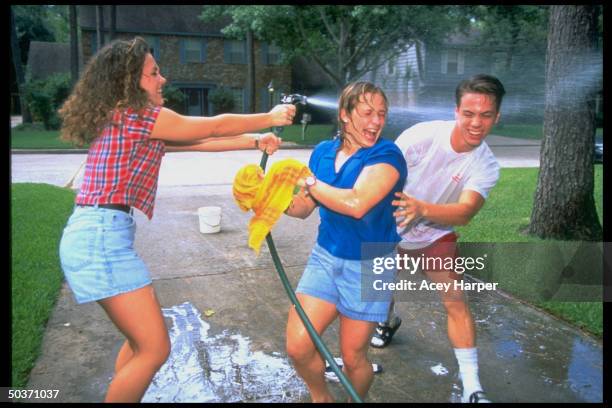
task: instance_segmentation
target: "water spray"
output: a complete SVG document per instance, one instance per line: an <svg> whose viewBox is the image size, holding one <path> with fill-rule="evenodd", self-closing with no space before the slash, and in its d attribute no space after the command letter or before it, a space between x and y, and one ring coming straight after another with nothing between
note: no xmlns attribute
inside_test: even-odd
<svg viewBox="0 0 612 408"><path fill-rule="evenodd" d="M312 96L308 97L308 105L314 106L328 110L337 110L338 106L337 97L334 98L321 95L322 96Z"/></svg>

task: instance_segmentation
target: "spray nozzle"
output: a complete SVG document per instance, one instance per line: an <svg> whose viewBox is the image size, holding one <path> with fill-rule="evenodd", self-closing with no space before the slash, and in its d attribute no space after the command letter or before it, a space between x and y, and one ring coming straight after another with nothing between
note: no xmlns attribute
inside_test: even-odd
<svg viewBox="0 0 612 408"><path fill-rule="evenodd" d="M297 94L292 94L288 95L282 94L281 97L281 103L288 104L294 104L294 105L298 104L307 105L307 97L303 95Z"/></svg>

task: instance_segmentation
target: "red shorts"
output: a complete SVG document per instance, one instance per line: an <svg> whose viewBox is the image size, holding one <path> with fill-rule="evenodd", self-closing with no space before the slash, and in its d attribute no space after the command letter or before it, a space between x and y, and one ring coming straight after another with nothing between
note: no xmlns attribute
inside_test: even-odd
<svg viewBox="0 0 612 408"><path fill-rule="evenodd" d="M428 272L447 273L449 277L455 280L462 280L462 275L455 272L451 266L454 265L455 259L458 255L457 250L457 242L458 236L454 231L441 237L428 246L423 248L409 250L405 249L400 246L397 247L398 254L402 257L406 255L413 258L422 258L421 263L422 267L420 269L422 273Z"/></svg>

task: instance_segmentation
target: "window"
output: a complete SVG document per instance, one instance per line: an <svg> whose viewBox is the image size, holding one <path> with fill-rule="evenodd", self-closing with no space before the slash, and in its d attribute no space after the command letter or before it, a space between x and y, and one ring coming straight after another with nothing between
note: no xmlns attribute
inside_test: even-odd
<svg viewBox="0 0 612 408"><path fill-rule="evenodd" d="M447 53L447 73L452 74L457 74L457 51L455 50L449 50Z"/></svg>
<svg viewBox="0 0 612 408"><path fill-rule="evenodd" d="M450 49L442 52L442 56L441 73L445 74L454 75L460 75L464 73L464 52L460 50Z"/></svg>
<svg viewBox="0 0 612 408"><path fill-rule="evenodd" d="M181 48L181 55L180 55L182 63L205 62L206 44L205 40L201 39L183 39L180 44Z"/></svg>
<svg viewBox="0 0 612 408"><path fill-rule="evenodd" d="M143 37L151 49L151 52L155 59L159 62L160 57L160 53L159 38L154 36L148 35L144 36Z"/></svg>
<svg viewBox="0 0 612 408"><path fill-rule="evenodd" d="M413 66L409 63L407 63L406 66L405 75L404 73L404 78L408 81L412 79L414 79L413 76L414 75L413 70Z"/></svg>
<svg viewBox="0 0 612 408"><path fill-rule="evenodd" d="M98 52L98 46L97 41L98 43L97 37L98 39L97 33L95 30L92 34L91 32L91 50L92 56Z"/></svg>
<svg viewBox="0 0 612 408"><path fill-rule="evenodd" d="M494 52L492 56L492 73L496 75L504 74L506 70L507 58L507 53L505 52Z"/></svg>
<svg viewBox="0 0 612 408"><path fill-rule="evenodd" d="M387 75L391 75L389 76L395 75L396 71L396 64L397 66L396 58L391 58L387 63L387 70L386 68Z"/></svg>
<svg viewBox="0 0 612 408"><path fill-rule="evenodd" d="M234 103L234 107L233 112L236 113L243 113L245 110L245 105L244 107L245 102L244 91L242 88L231 88L232 96L233 94Z"/></svg>
<svg viewBox="0 0 612 408"><path fill-rule="evenodd" d="M185 94L184 106L179 113L191 116L205 116L209 115L208 92L208 88L200 87L193 87L182 87L178 88Z"/></svg>
<svg viewBox="0 0 612 408"><path fill-rule="evenodd" d="M245 41L225 40L224 43L224 62L227 63L242 64L246 63L246 45Z"/></svg>

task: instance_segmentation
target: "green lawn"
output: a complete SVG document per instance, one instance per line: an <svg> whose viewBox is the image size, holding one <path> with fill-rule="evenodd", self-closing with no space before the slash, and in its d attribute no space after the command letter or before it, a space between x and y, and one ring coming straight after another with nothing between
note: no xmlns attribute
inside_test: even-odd
<svg viewBox="0 0 612 408"><path fill-rule="evenodd" d="M492 129L491 134L516 138L540 140L543 136L543 128L542 124L501 124L496 126ZM596 136L603 136L603 128L596 128Z"/></svg>
<svg viewBox="0 0 612 408"><path fill-rule="evenodd" d="M59 140L59 131L47 131L43 129L41 125L36 124L32 125L20 125L15 128L11 129L11 149L68 149L73 147L70 143L66 143Z"/></svg>
<svg viewBox="0 0 612 408"><path fill-rule="evenodd" d="M11 185L11 278L12 322L11 338L12 350L12 375L11 384L13 388L25 386L30 372L40 352L40 348L46 324L58 297L63 277L60 267L58 249L62 231L73 207L75 192L45 184L24 183Z"/></svg>
<svg viewBox="0 0 612 408"><path fill-rule="evenodd" d="M289 141L306 145L316 145L321 141L331 139L333 136L334 125L309 125L304 133L304 141L302 138L302 125L292 125L284 128L280 135L284 141Z"/></svg>
<svg viewBox="0 0 612 408"><path fill-rule="evenodd" d="M503 125L497 125L492 129L491 134L510 137L526 139L534 139L538 140L542 138L542 125L518 124L505 124Z"/></svg>
<svg viewBox="0 0 612 408"><path fill-rule="evenodd" d="M516 253L517 249L532 250L533 254L545 252L552 247L552 242L524 235L523 232L529 224L538 172L538 168L507 168L501 170L501 176L497 185L492 191L487 201L481 210L467 226L457 228L463 242L520 243L533 243L529 245L500 245L500 251L511 251L504 254L515 260L521 267L507 267L508 273L499 273L494 276L481 275L475 270L471 274L477 277L499 283L500 288L518 297L526 300L598 336L603 334L603 304L599 302L570 302L538 300L538 296L533 292L537 281L542 288L548 284L540 274L534 273L538 266L528 267L538 260L534 255L530 256L525 253ZM595 187L594 196L600 222L603 222L603 165L595 165ZM576 299L577 295L566 291L573 286L566 286L551 299Z"/></svg>

